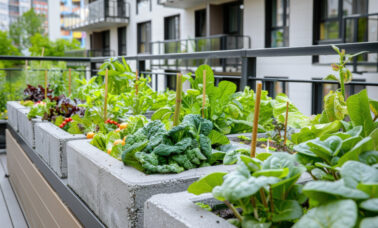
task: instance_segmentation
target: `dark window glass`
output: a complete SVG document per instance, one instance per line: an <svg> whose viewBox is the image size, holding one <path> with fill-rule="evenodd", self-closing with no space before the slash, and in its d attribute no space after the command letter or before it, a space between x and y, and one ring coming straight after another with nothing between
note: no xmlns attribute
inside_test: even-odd
<svg viewBox="0 0 378 228"><path fill-rule="evenodd" d="M143 23L139 23L138 26L137 38L138 44L138 53L150 53L150 49L151 43L150 45L151 39L151 22L147 22Z"/></svg>
<svg viewBox="0 0 378 228"><path fill-rule="evenodd" d="M179 15L174 16L164 18L165 24L165 32L164 36L165 40L172 40L179 39L180 37L180 19Z"/></svg>
<svg viewBox="0 0 378 228"><path fill-rule="evenodd" d="M202 10L195 11L195 36L198 37L202 37L206 36L206 9Z"/></svg>
<svg viewBox="0 0 378 228"><path fill-rule="evenodd" d="M243 16L243 11L241 5L241 3L237 2L235 3L224 4L223 8L224 14L224 33L227 34L240 35L244 32L242 32Z"/></svg>
<svg viewBox="0 0 378 228"><path fill-rule="evenodd" d="M282 93L286 93L284 94L288 95L288 84L287 82L283 82L277 81L271 80L273 81L264 81L263 86L264 84L264 90L267 90L270 97L275 97L279 94ZM267 76L264 78L281 79L288 79L288 77L277 77Z"/></svg>
<svg viewBox="0 0 378 228"><path fill-rule="evenodd" d="M267 27L267 31L266 38L267 36L266 45L268 47L280 47L289 46L289 14L290 16L289 8L290 10L289 0L267 0L267 16L266 21Z"/></svg>
<svg viewBox="0 0 378 228"><path fill-rule="evenodd" d="M118 55L126 55L126 27L121 27L119 28L118 29Z"/></svg>
<svg viewBox="0 0 378 228"><path fill-rule="evenodd" d="M314 31L316 41L331 40L339 39L348 42L361 42L367 40L367 33L368 29L366 17L358 18L345 18L343 17L358 14L368 14L368 0L322 0L315 2L315 20L317 24L315 27L319 31Z"/></svg>
<svg viewBox="0 0 378 228"><path fill-rule="evenodd" d="M102 32L102 36L103 48L103 52L104 56L110 56L110 34L109 30L107 31Z"/></svg>

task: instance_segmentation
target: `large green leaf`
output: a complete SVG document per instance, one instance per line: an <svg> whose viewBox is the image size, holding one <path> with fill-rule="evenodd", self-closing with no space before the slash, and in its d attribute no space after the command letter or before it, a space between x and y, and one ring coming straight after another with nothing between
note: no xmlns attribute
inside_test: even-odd
<svg viewBox="0 0 378 228"><path fill-rule="evenodd" d="M356 188L359 183L377 183L378 185L378 170L374 168L360 162L354 161L347 161L341 168L340 173L344 181L344 184L348 187L352 188Z"/></svg>
<svg viewBox="0 0 378 228"><path fill-rule="evenodd" d="M333 182L327 181L313 181L306 184L303 189L304 194L308 196L309 198L314 200L318 202L326 202L330 200L337 199L347 198L354 199L367 199L369 196L362 191L352 188L345 186L342 180Z"/></svg>
<svg viewBox="0 0 378 228"><path fill-rule="evenodd" d="M296 133L292 135L292 141L296 144L297 144L320 137L321 137L328 134L338 132L340 128L344 127L343 126L341 122L337 120L333 122L325 124L316 124L309 127L302 128L299 133Z"/></svg>
<svg viewBox="0 0 378 228"><path fill-rule="evenodd" d="M229 143L229 139L223 134L217 131L213 130L212 130L208 136L210 138L212 145L217 144L218 144L222 145L227 144Z"/></svg>
<svg viewBox="0 0 378 228"><path fill-rule="evenodd" d="M287 176L289 172L289 170L288 168L285 168L281 169L266 169L257 171L253 173L253 176L257 177L260 176L270 176L274 177L283 178Z"/></svg>
<svg viewBox="0 0 378 228"><path fill-rule="evenodd" d="M378 216L374 216L376 217L371 217L362 219L360 224L360 228L376 228L378 223Z"/></svg>
<svg viewBox="0 0 378 228"><path fill-rule="evenodd" d="M227 173L220 172L216 172L211 174L210 174L196 181L189 186L187 190L190 193L192 193L196 195L200 195L200 194L212 192L213 188L222 184L223 182L223 178Z"/></svg>
<svg viewBox="0 0 378 228"><path fill-rule="evenodd" d="M294 200L275 200L274 203L274 213L272 219L273 222L289 221L300 218L302 215L302 209L298 202Z"/></svg>
<svg viewBox="0 0 378 228"><path fill-rule="evenodd" d="M363 152L369 151L373 150L374 146L372 138L370 137L371 136L367 137L358 142L353 148L342 156L339 160L337 165L340 166L341 166L346 162L350 160L354 160L356 161L359 159L359 155Z"/></svg>
<svg viewBox="0 0 378 228"><path fill-rule="evenodd" d="M244 216L242 222L241 227L244 228L269 228L271 227L271 223L261 223L254 218L255 217L249 216Z"/></svg>
<svg viewBox="0 0 378 228"><path fill-rule="evenodd" d="M364 163L370 165L378 164L378 151L368 151L361 153L359 156L359 160Z"/></svg>
<svg viewBox="0 0 378 228"><path fill-rule="evenodd" d="M304 228L302 227L311 228L351 228L355 226L357 219L357 208L356 203L352 200L340 200L334 201L329 203L312 209L297 222L293 227L296 228Z"/></svg>
<svg viewBox="0 0 378 228"><path fill-rule="evenodd" d="M378 182L374 182L376 183L360 183L357 185L357 189L362 191L370 195L370 197L377 197L378 195Z"/></svg>
<svg viewBox="0 0 378 228"><path fill-rule="evenodd" d="M250 176L249 170L244 163L239 163L238 169L228 174L224 177L224 181L222 185L218 186L213 189L213 196L217 199L222 201L227 200L231 202L234 202L243 198L252 196L261 188L268 185L273 184L279 181L279 179L274 177L267 177L263 176L257 177Z"/></svg>
<svg viewBox="0 0 378 228"><path fill-rule="evenodd" d="M337 91L336 92L330 91L330 93L325 96L324 99L324 108L321 119L320 120L321 123L325 123L332 122L336 120L343 120L345 116L347 113L346 102L345 104L344 98L341 92Z"/></svg>
<svg viewBox="0 0 378 228"><path fill-rule="evenodd" d="M374 124L370 111L369 106L369 102L366 89L363 90L357 94L350 96L347 100L347 106L349 115L352 122L354 126L359 126L359 125L363 126L363 136L368 136L374 129Z"/></svg>
<svg viewBox="0 0 378 228"><path fill-rule="evenodd" d="M365 201L361 202L360 207L360 208L370 211L374 212L378 212L378 198L372 198L374 199L369 199Z"/></svg>

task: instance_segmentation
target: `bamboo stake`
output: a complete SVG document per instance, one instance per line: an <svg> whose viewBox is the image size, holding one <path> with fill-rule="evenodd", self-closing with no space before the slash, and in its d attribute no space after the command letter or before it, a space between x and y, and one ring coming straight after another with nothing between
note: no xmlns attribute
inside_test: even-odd
<svg viewBox="0 0 378 228"><path fill-rule="evenodd" d="M45 99L47 99L47 93L48 79L47 70L45 70L45 92L44 90Z"/></svg>
<svg viewBox="0 0 378 228"><path fill-rule="evenodd" d="M43 46L42 50L41 57L44 57L44 52L45 48ZM42 62L41 60L40 63L40 67L41 69Z"/></svg>
<svg viewBox="0 0 378 228"><path fill-rule="evenodd" d="M135 94L138 95L138 86L139 74L138 70L136 70L136 74L135 89Z"/></svg>
<svg viewBox="0 0 378 228"><path fill-rule="evenodd" d="M72 81L71 76L71 69L70 67L68 73L69 73L68 77L69 75L68 82L68 94L70 97L71 93L71 79Z"/></svg>
<svg viewBox="0 0 378 228"><path fill-rule="evenodd" d="M286 113L285 120L285 124L284 129L285 127L284 136L284 145L286 145L287 137L287 130L288 114L289 106L289 102L287 102L286 107Z"/></svg>
<svg viewBox="0 0 378 228"><path fill-rule="evenodd" d="M174 119L173 126L177 126L179 124L179 120L181 104L182 86L182 74L179 73L177 76L176 85L176 103L175 108Z"/></svg>
<svg viewBox="0 0 378 228"><path fill-rule="evenodd" d="M28 60L26 60L25 63L25 80L27 84L28 81Z"/></svg>
<svg viewBox="0 0 378 228"><path fill-rule="evenodd" d="M108 69L106 69L105 76L105 89L104 93L105 91L104 106L104 119L106 122L107 118L107 107L108 91Z"/></svg>
<svg viewBox="0 0 378 228"><path fill-rule="evenodd" d="M251 150L251 157L255 157L256 153L257 136L258 126L258 121L260 108L261 92L262 88L262 84L258 82L257 87L256 96L256 100L254 114L253 129L252 133Z"/></svg>
<svg viewBox="0 0 378 228"><path fill-rule="evenodd" d="M205 117L205 113L206 97L206 70L203 70L203 95L202 110L202 116L203 118Z"/></svg>

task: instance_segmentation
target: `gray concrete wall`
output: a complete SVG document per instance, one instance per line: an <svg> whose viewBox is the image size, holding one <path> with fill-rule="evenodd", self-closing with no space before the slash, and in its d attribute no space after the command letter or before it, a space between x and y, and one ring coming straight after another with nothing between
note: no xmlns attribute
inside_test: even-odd
<svg viewBox="0 0 378 228"><path fill-rule="evenodd" d="M24 108L26 109L18 109L17 116L17 122L19 133L25 141L31 148L35 148L35 135L34 128L35 124L41 122L41 118L37 118L29 120L27 116L30 110L29 108Z"/></svg>
<svg viewBox="0 0 378 228"><path fill-rule="evenodd" d="M36 151L42 158L54 171L59 177L63 178L67 177L67 159L66 146L68 141L82 139L86 139L85 135L81 134L73 135L61 129L48 121L43 123L37 123L35 126L35 144Z"/></svg>
<svg viewBox="0 0 378 228"><path fill-rule="evenodd" d="M17 114L19 109L26 109L26 107L22 105L17 101L8 101L7 104L8 120L8 124L16 131L18 131L17 116L18 116Z"/></svg>

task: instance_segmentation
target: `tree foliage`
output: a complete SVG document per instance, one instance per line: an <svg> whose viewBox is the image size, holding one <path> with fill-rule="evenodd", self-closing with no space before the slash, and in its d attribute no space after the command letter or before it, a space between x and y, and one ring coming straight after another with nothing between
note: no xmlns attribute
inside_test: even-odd
<svg viewBox="0 0 378 228"><path fill-rule="evenodd" d="M10 27L9 32L10 36L14 42L15 45L21 50L23 50L29 48L31 44L30 41L30 37L38 33L43 34L44 30L42 26L44 20L43 16L39 15L36 14L33 9L28 10L30 11L25 12L22 16L18 18L16 22L11 24Z"/></svg>
<svg viewBox="0 0 378 228"><path fill-rule="evenodd" d="M46 37L38 33L37 33L30 38L30 46L29 50L31 55L34 56L40 56L42 52L43 48L44 50L44 56L64 56L64 52L68 50L71 50L80 49L80 44L78 40L73 39L70 41L63 39L58 39L54 42L49 40L48 37Z"/></svg>

